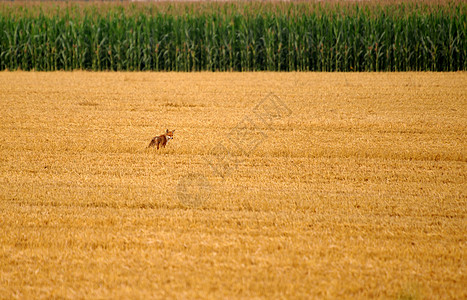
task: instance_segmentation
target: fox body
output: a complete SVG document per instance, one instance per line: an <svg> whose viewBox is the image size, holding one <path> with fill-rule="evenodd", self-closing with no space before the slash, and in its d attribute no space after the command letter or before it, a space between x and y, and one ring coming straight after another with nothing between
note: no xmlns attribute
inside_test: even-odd
<svg viewBox="0 0 467 300"><path fill-rule="evenodd" d="M169 140L173 139L173 134L175 130L170 131L167 129L165 133L165 134L160 135L153 138L148 146L148 148L153 147L155 146L158 150L161 145L161 147L165 147Z"/></svg>

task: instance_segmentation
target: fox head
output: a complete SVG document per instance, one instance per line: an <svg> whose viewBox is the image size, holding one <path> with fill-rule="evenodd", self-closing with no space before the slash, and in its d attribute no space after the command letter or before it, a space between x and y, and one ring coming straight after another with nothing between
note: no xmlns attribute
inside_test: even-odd
<svg viewBox="0 0 467 300"><path fill-rule="evenodd" d="M173 134L175 130L170 131L167 129L165 134L168 140L173 139Z"/></svg>

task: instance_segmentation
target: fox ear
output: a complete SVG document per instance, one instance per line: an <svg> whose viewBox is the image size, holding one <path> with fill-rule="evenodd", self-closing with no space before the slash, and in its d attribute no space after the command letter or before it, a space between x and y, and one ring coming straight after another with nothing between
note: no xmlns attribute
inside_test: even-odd
<svg viewBox="0 0 467 300"><path fill-rule="evenodd" d="M171 131L174 132L176 130Z"/></svg>
<svg viewBox="0 0 467 300"><path fill-rule="evenodd" d="M166 129L166 133L170 132L168 130L168 129Z"/></svg>

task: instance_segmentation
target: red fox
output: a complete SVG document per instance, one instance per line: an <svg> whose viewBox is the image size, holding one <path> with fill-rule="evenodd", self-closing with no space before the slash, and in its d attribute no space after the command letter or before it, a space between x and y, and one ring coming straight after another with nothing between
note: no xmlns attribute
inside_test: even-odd
<svg viewBox="0 0 467 300"><path fill-rule="evenodd" d="M167 129L165 133L159 136L157 136L153 138L148 146L148 148L156 146L157 149L159 149L159 146L164 147L165 147L169 140L172 139L173 139L173 134L175 130L170 131Z"/></svg>

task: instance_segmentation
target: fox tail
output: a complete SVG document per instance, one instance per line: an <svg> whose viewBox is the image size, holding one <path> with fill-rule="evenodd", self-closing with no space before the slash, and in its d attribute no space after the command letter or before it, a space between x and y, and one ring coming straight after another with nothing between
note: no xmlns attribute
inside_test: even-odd
<svg viewBox="0 0 467 300"><path fill-rule="evenodd" d="M153 138L149 144L147 148L154 147L156 143L156 138Z"/></svg>

